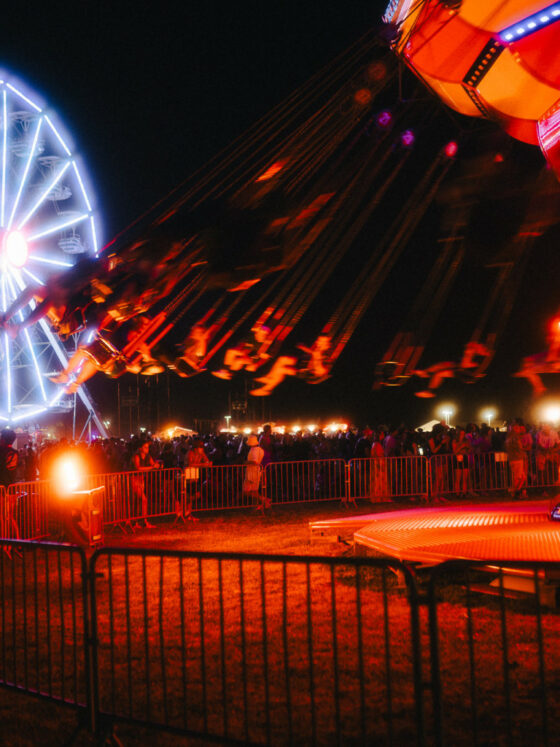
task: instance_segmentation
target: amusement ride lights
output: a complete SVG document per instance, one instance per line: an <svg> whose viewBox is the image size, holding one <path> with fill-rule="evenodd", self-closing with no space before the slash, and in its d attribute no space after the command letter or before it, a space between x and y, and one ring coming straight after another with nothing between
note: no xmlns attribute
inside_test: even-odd
<svg viewBox="0 0 560 747"><path fill-rule="evenodd" d="M97 256L99 249L98 241L99 219L88 191L84 167L79 157L71 150L71 140L58 122L56 115L32 92L9 74L0 75L0 311L4 314L14 305L15 312L0 332L2 353L3 384L0 390L0 422L23 422L62 404L63 388L49 381L49 376L67 365L66 349L45 318L26 327L26 319L38 303L32 298L18 309L19 297L31 287L47 286L51 275L72 267L77 256L87 254ZM83 389L77 395L104 436L104 429ZM17 365L18 375L13 374Z"/></svg>

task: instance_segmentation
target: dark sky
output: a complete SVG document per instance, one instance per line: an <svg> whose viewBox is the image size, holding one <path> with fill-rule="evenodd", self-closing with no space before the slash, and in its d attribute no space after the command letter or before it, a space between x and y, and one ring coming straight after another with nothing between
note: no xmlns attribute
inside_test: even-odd
<svg viewBox="0 0 560 747"><path fill-rule="evenodd" d="M378 22L384 5L366 0L318 2L314 0L274 2L123 2L107 3L82 1L62 4L26 3L6 16L2 32L2 64L47 98L73 135L95 182L107 240L237 137L250 125ZM505 415L514 415L528 404L529 386L508 380L507 393L500 376L473 387L448 386L434 401L420 401L404 388L372 393L373 367L371 337L376 333L371 322L359 331L364 344L356 344L331 381L315 387L293 381L277 390L273 397L254 403L258 414L277 419L283 415L319 417L346 416L358 423L407 420L415 425L432 417L436 404L445 400L462 401L460 420L476 419L481 405L496 404ZM186 419L223 416L236 387L205 375L186 381L173 382L170 395L172 411L180 401ZM114 385L98 376L93 389L106 412L114 408ZM160 402L160 420L170 405ZM536 352L533 343L526 352Z"/></svg>

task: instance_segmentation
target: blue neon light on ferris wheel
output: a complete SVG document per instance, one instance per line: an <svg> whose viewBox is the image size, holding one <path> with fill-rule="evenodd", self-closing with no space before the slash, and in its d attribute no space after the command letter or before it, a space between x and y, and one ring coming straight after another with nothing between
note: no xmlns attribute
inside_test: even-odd
<svg viewBox="0 0 560 747"><path fill-rule="evenodd" d="M98 256L100 235L99 217L87 173L71 137L53 110L33 91L9 73L0 73L0 312L5 313L31 287L37 288L46 285L51 274L70 269L81 255ZM0 330L0 422L22 422L60 404L64 389L48 380L55 370L67 365L66 349L45 319L26 328L25 321L37 304L33 298L13 315L15 334L9 335L7 325Z"/></svg>

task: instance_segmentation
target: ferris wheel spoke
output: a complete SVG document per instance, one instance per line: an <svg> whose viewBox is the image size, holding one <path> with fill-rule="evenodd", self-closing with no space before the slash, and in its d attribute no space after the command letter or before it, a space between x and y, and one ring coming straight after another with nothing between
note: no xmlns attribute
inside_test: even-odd
<svg viewBox="0 0 560 747"><path fill-rule="evenodd" d="M82 195L88 209L91 213L92 207L89 199L77 164L74 159L72 162L73 169L79 184Z"/></svg>
<svg viewBox="0 0 560 747"><path fill-rule="evenodd" d="M44 256L34 255L30 255L29 259L33 261L48 265L53 265L55 266L69 268L73 266L73 264L62 260L54 260Z"/></svg>
<svg viewBox="0 0 560 747"><path fill-rule="evenodd" d="M90 215L90 226L92 237L93 247L96 258L99 252L97 240L97 233L95 225L95 220L93 215Z"/></svg>
<svg viewBox="0 0 560 747"><path fill-rule="evenodd" d="M43 117L40 117L37 124L30 149L23 172L14 201L11 212L7 228L10 230L18 207L21 195L26 184L31 164L33 160L36 150L43 119Z"/></svg>
<svg viewBox="0 0 560 747"><path fill-rule="evenodd" d="M2 140L2 170L1 193L0 220L0 226L4 228L5 222L6 184L7 156L7 93L5 87L2 92L2 125L3 129Z"/></svg>
<svg viewBox="0 0 560 747"><path fill-rule="evenodd" d="M18 225L18 230L21 230L42 204L70 166L70 161L67 161L48 183L35 203ZM54 231L59 230L55 227Z"/></svg>
<svg viewBox="0 0 560 747"><path fill-rule="evenodd" d="M28 242L34 241L40 238L62 231L67 228L75 226L85 220L89 217L89 213L85 213L72 217L62 223L54 225L38 233L32 235L27 238Z"/></svg>
<svg viewBox="0 0 560 747"><path fill-rule="evenodd" d="M26 340L28 350L32 359L34 366L36 377L41 393L44 402L47 403L47 395L44 384L44 375L40 367L30 335L29 330L24 328L24 336Z"/></svg>
<svg viewBox="0 0 560 747"><path fill-rule="evenodd" d="M6 409L9 415L12 411L12 379L11 362L10 339L8 333L4 331L4 347L5 351L4 354L6 377Z"/></svg>
<svg viewBox="0 0 560 747"><path fill-rule="evenodd" d="M33 273L27 268L23 268L23 272L28 276L36 283L41 286L45 286L45 282ZM20 285L20 289L23 290L26 286L26 285L22 278L22 285Z"/></svg>
<svg viewBox="0 0 560 747"><path fill-rule="evenodd" d="M34 109L35 111L40 113L43 110L38 106L21 92L21 91L11 84L12 83L7 82L6 85L8 88L22 100Z"/></svg>
<svg viewBox="0 0 560 747"><path fill-rule="evenodd" d="M6 409L9 416L12 410L12 380L11 361L10 338L7 331L5 330L2 336L4 351L5 385ZM2 275L1 289L2 305L3 312L7 311L7 304L8 300L6 276Z"/></svg>
<svg viewBox="0 0 560 747"><path fill-rule="evenodd" d="M14 275L13 279L9 276L7 276L7 281L10 291L10 297L9 301L16 301L19 296L18 289L19 288L20 291L25 289L25 285L21 286ZM16 312L20 322L24 322L24 317L23 310L21 309ZM15 287L13 281L14 279L18 288Z"/></svg>
<svg viewBox="0 0 560 747"><path fill-rule="evenodd" d="M11 304L12 302L16 300L17 296L17 290L9 274L6 274L6 282L8 287L7 298L7 309ZM23 315L19 312L21 322L23 319Z"/></svg>
<svg viewBox="0 0 560 747"><path fill-rule="evenodd" d="M62 137L50 118L46 114L45 117L46 120L53 133L59 142L66 154L70 157L71 153Z"/></svg>
<svg viewBox="0 0 560 747"><path fill-rule="evenodd" d="M47 395L44 383L44 375L41 369L29 331L26 327L22 332L26 342L26 346L32 361L36 380L40 389L43 402L47 403ZM11 294L15 301L17 297L17 290L14 284L14 280L18 286L16 274L13 279L8 275L7 280ZM22 310L18 310L18 316L20 321L24 322L24 315ZM31 301L30 305L34 308L35 302Z"/></svg>

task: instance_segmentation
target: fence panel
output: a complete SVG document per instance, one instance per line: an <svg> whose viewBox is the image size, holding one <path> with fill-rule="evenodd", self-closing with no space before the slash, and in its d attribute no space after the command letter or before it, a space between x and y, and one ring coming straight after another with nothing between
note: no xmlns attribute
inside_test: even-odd
<svg viewBox="0 0 560 747"><path fill-rule="evenodd" d="M0 497L2 501L1 537L11 539L21 539L34 540L48 537L52 530L52 512L50 512L51 488L49 481L34 481L25 483L14 483L4 490Z"/></svg>
<svg viewBox="0 0 560 747"><path fill-rule="evenodd" d="M556 695L560 678L560 659L558 655L558 612L555 608L560 563L507 563L508 569L499 568L500 563L489 561L482 563L451 561L432 570L429 588L431 651L436 744L470 745L475 744L558 744L556 721ZM482 574L486 590L495 592L495 597L484 596L483 604L476 592L481 586ZM538 592L522 596L511 587ZM494 569L492 585L488 586L488 566Z"/></svg>
<svg viewBox="0 0 560 747"><path fill-rule="evenodd" d="M422 713L419 707L421 684L417 605L401 594L392 594L397 580L386 561L363 558L307 558L103 549L93 554L92 609L100 715L212 739L224 739L246 744L403 744L423 739ZM397 565L413 589L415 584L406 568Z"/></svg>
<svg viewBox="0 0 560 747"><path fill-rule="evenodd" d="M527 470L527 483L528 487L543 488L558 486L560 482L559 476L560 458L560 453L552 449L547 452L538 449L529 455Z"/></svg>
<svg viewBox="0 0 560 747"><path fill-rule="evenodd" d="M88 615L86 603L86 561L84 552L78 547L37 542L0 540L0 681L2 685L75 707L87 708L91 702L87 628Z"/></svg>
<svg viewBox="0 0 560 747"><path fill-rule="evenodd" d="M125 524L144 519L175 514L180 510L182 486L181 471L177 469L154 469L152 470L90 475L86 477L86 489L96 488L102 485L105 487L103 502L103 520L106 525Z"/></svg>
<svg viewBox="0 0 560 747"><path fill-rule="evenodd" d="M193 511L203 511L247 507L252 505L250 497L243 494L243 484L245 468L241 465L227 465L184 469L184 499L187 513L190 504Z"/></svg>
<svg viewBox="0 0 560 747"><path fill-rule="evenodd" d="M483 495L498 491L505 492L510 489L511 481L510 471L506 453L498 452L490 452L482 454L455 455L451 454L435 455L430 458L431 495L435 498L449 494L460 496L479 494Z"/></svg>
<svg viewBox="0 0 560 747"><path fill-rule="evenodd" d="M411 457L398 457L367 459L353 459L349 464L350 474L349 487L349 499L365 498L373 502L381 502L393 497L424 496L428 494L429 486L427 464L427 459L421 455Z"/></svg>
<svg viewBox="0 0 560 747"><path fill-rule="evenodd" d="M268 498L275 504L283 504L322 500L343 500L345 496L345 462L340 459L282 462L269 463L265 469L265 490Z"/></svg>

